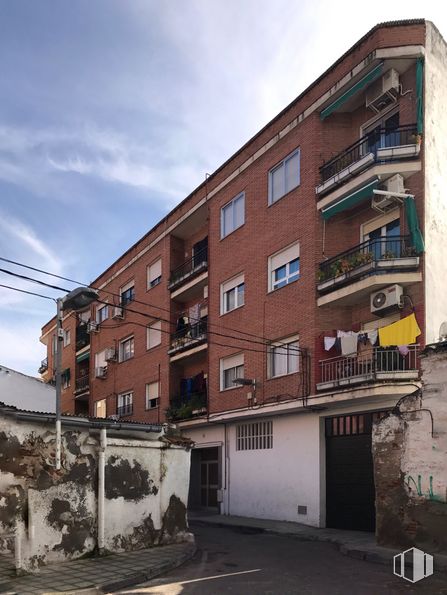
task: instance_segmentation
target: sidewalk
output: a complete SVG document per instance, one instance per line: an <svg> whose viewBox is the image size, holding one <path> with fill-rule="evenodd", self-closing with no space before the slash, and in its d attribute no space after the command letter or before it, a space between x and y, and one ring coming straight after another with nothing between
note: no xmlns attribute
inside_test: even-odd
<svg viewBox="0 0 447 595"><path fill-rule="evenodd" d="M12 559L0 556L0 593L11 595L37 595L63 593L83 593L87 594L106 593L131 586L149 580L182 564L194 555L196 548L194 543L177 544L157 547L133 552L81 559L43 567L38 574L16 577Z"/></svg>
<svg viewBox="0 0 447 595"><path fill-rule="evenodd" d="M213 525L221 527L235 527L244 531L263 532L290 536L305 541L318 541L334 543L342 554L355 558L377 563L388 565L392 564L393 556L401 551L377 545L374 534L360 531L346 531L342 530L312 527L298 523L250 518L246 517L228 516L213 514L189 513L188 515L190 523ZM433 553L435 570L447 573L447 555Z"/></svg>

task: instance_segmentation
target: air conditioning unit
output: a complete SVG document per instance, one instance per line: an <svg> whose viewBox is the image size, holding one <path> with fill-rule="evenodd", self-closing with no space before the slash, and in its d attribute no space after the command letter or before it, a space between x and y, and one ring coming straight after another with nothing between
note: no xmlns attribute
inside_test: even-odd
<svg viewBox="0 0 447 595"><path fill-rule="evenodd" d="M95 370L95 377L98 378L106 378L107 374L107 366L103 366L99 367L96 367Z"/></svg>
<svg viewBox="0 0 447 595"><path fill-rule="evenodd" d="M119 306L115 306L113 310L112 318L115 319L123 319L124 317L124 310L123 308Z"/></svg>
<svg viewBox="0 0 447 595"><path fill-rule="evenodd" d="M403 176L399 174L396 174L384 182L384 190L379 194L374 193L371 204L371 208L381 213L385 213L395 208L403 202L402 197L396 195L405 193L404 180Z"/></svg>
<svg viewBox="0 0 447 595"><path fill-rule="evenodd" d="M366 92L366 107L371 109L376 113L378 113L391 104L396 101L399 87L399 74L395 69L391 68L380 78L369 87Z"/></svg>
<svg viewBox="0 0 447 595"><path fill-rule="evenodd" d="M399 285L395 284L382 289L371 294L370 299L370 308L372 313L381 315L391 308L400 307L402 303L403 293L403 287Z"/></svg>
<svg viewBox="0 0 447 595"><path fill-rule="evenodd" d="M105 350L105 359L107 362L116 361L116 350L113 348L109 348Z"/></svg>
<svg viewBox="0 0 447 595"><path fill-rule="evenodd" d="M91 321L87 323L87 331L88 333L92 333L99 332L99 324L95 321Z"/></svg>

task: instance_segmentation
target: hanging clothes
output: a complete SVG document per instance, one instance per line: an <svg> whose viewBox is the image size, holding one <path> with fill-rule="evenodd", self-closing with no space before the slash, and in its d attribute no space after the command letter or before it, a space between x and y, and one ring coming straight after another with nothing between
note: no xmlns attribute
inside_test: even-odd
<svg viewBox="0 0 447 595"><path fill-rule="evenodd" d="M357 353L358 337L358 333L351 332L353 334L346 334L340 337L341 347L341 351L343 356L349 356Z"/></svg>
<svg viewBox="0 0 447 595"><path fill-rule="evenodd" d="M422 333L418 325L415 315L414 313L396 322L378 329L380 346L384 347L402 345L407 345L415 343L417 337Z"/></svg>
<svg viewBox="0 0 447 595"><path fill-rule="evenodd" d="M398 350L401 355L405 357L406 356L408 355L409 351L408 345L400 345L399 347L398 345Z"/></svg>
<svg viewBox="0 0 447 595"><path fill-rule="evenodd" d="M192 325L199 322L199 318L200 304L198 303L189 308L189 318L191 322Z"/></svg>
<svg viewBox="0 0 447 595"><path fill-rule="evenodd" d="M331 350L334 346L336 342L336 337L324 337L324 346L326 351L327 351Z"/></svg>
<svg viewBox="0 0 447 595"><path fill-rule="evenodd" d="M371 330L367 331L367 334L369 341L373 347L376 344L378 336L378 331L376 328L375 330Z"/></svg>

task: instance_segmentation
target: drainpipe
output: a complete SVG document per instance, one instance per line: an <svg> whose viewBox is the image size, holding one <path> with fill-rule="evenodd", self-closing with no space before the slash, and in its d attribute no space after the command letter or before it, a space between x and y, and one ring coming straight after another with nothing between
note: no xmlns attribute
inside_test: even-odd
<svg viewBox="0 0 447 595"><path fill-rule="evenodd" d="M104 553L105 545L105 512L104 508L105 496L105 453L107 445L107 429L100 429L100 447L98 459L98 540L98 548L100 554Z"/></svg>
<svg viewBox="0 0 447 595"><path fill-rule="evenodd" d="M15 567L16 573L19 577L22 573L22 525L20 521L16 520L16 523L14 535L14 547Z"/></svg>

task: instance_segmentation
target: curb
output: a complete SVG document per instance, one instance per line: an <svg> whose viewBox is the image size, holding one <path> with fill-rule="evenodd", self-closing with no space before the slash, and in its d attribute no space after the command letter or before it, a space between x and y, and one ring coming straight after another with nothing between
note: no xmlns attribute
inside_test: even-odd
<svg viewBox="0 0 447 595"><path fill-rule="evenodd" d="M290 537L302 541L316 541L334 544L338 550L342 555L376 564L389 565L393 563L393 556L401 552L390 548L382 548L389 550L388 552L377 549L383 546L371 546L363 548L357 544L347 542L341 540L335 536L312 534L298 533L270 528L249 525L245 525L238 523L221 522L217 520L190 519L190 523L200 526L216 526L220 528L235 528L245 533L263 533ZM433 554L434 562L434 569L439 572L447 572L447 556L442 554Z"/></svg>

